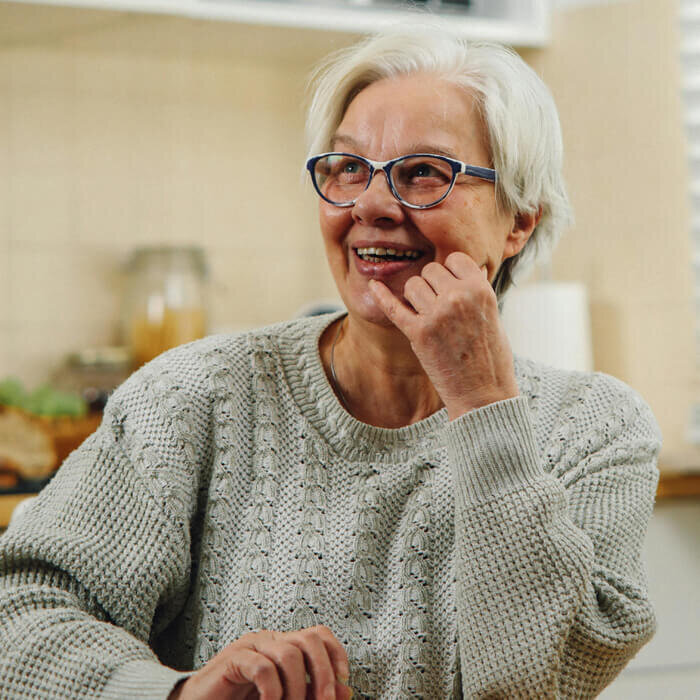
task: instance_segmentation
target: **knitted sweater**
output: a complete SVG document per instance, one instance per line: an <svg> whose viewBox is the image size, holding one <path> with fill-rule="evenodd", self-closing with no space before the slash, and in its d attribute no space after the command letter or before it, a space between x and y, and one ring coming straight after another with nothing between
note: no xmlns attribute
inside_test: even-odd
<svg viewBox="0 0 700 700"><path fill-rule="evenodd" d="M660 433L647 405L623 383L603 374L565 372L518 359L515 368L522 396L483 407L448 423L445 409L407 428L383 429L358 422L341 407L327 381L317 348L320 335L334 317L298 320L242 335L211 337L170 351L135 374L111 397L100 429L68 458L50 484L0 539L0 696L4 698L165 698L178 680L246 632L259 629L292 630L320 624L328 625L348 650L355 697L387 698L590 697L601 691L654 632L654 620L639 554L654 500Z"/></svg>

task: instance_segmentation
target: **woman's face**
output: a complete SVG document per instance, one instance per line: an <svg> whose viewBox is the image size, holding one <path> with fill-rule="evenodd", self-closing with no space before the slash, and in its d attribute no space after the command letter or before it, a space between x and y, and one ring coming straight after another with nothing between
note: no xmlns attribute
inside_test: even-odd
<svg viewBox="0 0 700 700"><path fill-rule="evenodd" d="M493 279L502 261L518 253L526 241L518 230L515 216L497 208L494 183L460 174L450 195L440 204L430 209L416 210L402 206L393 196L383 173L377 173L368 188L350 208L338 208L320 199L320 223L329 264L341 296L350 314L375 323L390 324L367 287L371 278L380 279L402 300L404 284L430 261L443 263L451 252L461 251L471 256L478 266L486 266L489 279ZM358 94L350 104L333 139L332 150L354 153L373 160L384 161L406 154L423 152L446 155L474 165L490 167L483 125L470 95L460 88L427 73L374 82ZM371 246L419 252L420 257L397 262L366 262L357 251Z"/></svg>

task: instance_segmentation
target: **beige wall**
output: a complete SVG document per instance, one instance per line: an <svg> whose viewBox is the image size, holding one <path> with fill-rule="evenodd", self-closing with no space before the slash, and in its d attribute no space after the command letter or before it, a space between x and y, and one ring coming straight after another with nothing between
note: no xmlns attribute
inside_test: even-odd
<svg viewBox="0 0 700 700"><path fill-rule="evenodd" d="M695 355L688 197L682 108L679 92L679 45L677 3L670 0L634 0L599 6L583 7L558 13L553 24L553 41L549 49L524 54L552 89L560 111L565 143L567 180L576 216L576 226L563 238L555 254L553 269L556 277L586 282L590 293L595 367L619 377L639 390L651 404L665 433L665 461L687 463L685 437L691 403L700 400L700 385Z"/></svg>
<svg viewBox="0 0 700 700"><path fill-rule="evenodd" d="M124 280L124 264L133 246L163 243L204 245L211 267L212 329L246 328L290 317L304 304L331 290L316 231L314 194L301 184L304 85L311 63L335 45L330 38L300 31L291 38L282 30L252 30L240 26L160 17L46 8L0 3L0 350L0 377L12 373L36 383L70 351L86 346L118 341L119 302Z"/></svg>
<svg viewBox="0 0 700 700"><path fill-rule="evenodd" d="M212 327L243 328L286 318L310 300L335 295L318 240L314 196L300 184L304 80L313 62L347 37L135 15L0 4L0 377L13 372L31 383L42 379L71 349L117 341L122 266L132 246L162 242L193 243L204 245L212 267ZM674 2L638 1L562 12L554 22L554 41L548 49L524 54L550 85L560 106L567 149L567 173L577 216L577 227L562 241L554 262L556 277L589 283L592 301L596 366L631 383L650 401L661 422L669 450L681 449L690 400L699 393L694 364L685 170L677 86Z"/></svg>

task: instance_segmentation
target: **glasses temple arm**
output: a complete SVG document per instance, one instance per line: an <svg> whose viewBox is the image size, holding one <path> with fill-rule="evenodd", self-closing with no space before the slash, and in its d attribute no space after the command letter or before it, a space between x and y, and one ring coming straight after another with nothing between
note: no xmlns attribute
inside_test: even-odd
<svg viewBox="0 0 700 700"><path fill-rule="evenodd" d="M463 163L461 163L460 173L470 175L493 182L496 182L497 178L497 172L493 169L477 166L473 166Z"/></svg>

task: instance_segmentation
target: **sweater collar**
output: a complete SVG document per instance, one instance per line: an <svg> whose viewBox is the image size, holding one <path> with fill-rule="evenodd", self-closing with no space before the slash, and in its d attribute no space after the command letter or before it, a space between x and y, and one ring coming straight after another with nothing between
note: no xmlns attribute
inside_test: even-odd
<svg viewBox="0 0 700 700"><path fill-rule="evenodd" d="M322 333L335 321L343 316L345 312L310 318L298 327L299 331L281 339L287 345L282 354L285 373L294 398L302 413L336 453L352 460L366 460L369 455L373 461L382 462L411 457L435 447L441 430L447 422L447 413L444 408L413 424L395 429L373 426L359 421L347 411L337 398L327 378L320 356L319 344Z"/></svg>

